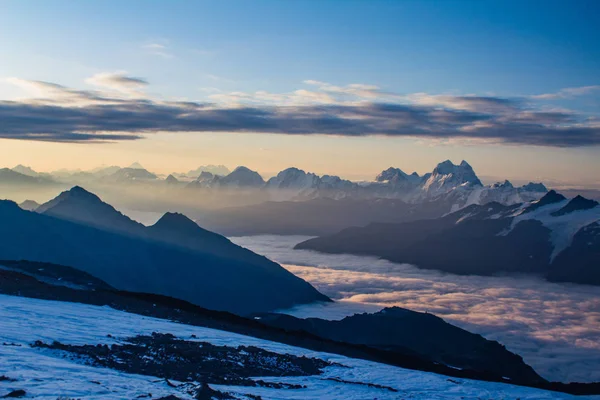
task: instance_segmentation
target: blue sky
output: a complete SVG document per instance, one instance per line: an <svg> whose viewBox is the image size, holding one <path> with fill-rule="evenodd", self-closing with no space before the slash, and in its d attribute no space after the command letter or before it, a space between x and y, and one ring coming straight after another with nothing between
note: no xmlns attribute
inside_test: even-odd
<svg viewBox="0 0 600 400"><path fill-rule="evenodd" d="M453 96L473 95L509 99L548 94L535 100L536 110L570 110L586 117L600 117L600 90L590 89L577 94L557 95L562 89L600 86L599 1L287 1L56 1L0 1L0 99L11 100L32 96L20 86L4 82L5 78L50 82L81 90L93 90L86 78L103 73L115 73L147 80L146 95L156 99L199 101L223 100L217 96L234 92L279 94L314 89L307 79L341 87L351 84L372 85L399 96L418 93ZM568 148L522 144L462 144L423 144L420 139L367 137L363 140L336 136L335 140L314 135L280 139L271 134L250 139L255 154L275 143L291 140L289 151L281 144L284 159L293 161L293 149L300 142L307 147L331 146L331 152L359 152L357 146L376 152L391 146L397 149L398 161L386 156L383 161L394 166L411 155L412 169L428 170L437 156L447 153L449 158L468 158L477 169L477 158L485 174L501 176L508 165L502 158L522 163L525 176L542 177L560 154L565 163L547 177L561 179L569 176L568 160L587 160L598 170L598 147L591 142ZM170 169L144 152L156 139L149 134L147 139L121 144L77 144L78 152L90 152L89 160L110 162L111 150L118 160L136 157L136 145L139 149L139 156L159 169ZM200 133L184 133L173 140L205 147L203 140L222 141L216 148L223 149L238 136ZM308 154L297 157L304 168L329 169L331 173L360 174L367 164L353 171L353 165L312 163ZM280 161L232 159L245 153L241 148L219 158L228 164L258 163L256 168L270 173L279 168ZM21 151L27 159L27 146L39 149L39 145L0 139L3 148ZM479 154L501 151L497 167ZM70 152L74 145L49 143L54 152ZM40 169L63 163L49 159L37 161ZM203 161L181 155L186 165ZM218 161L219 154L211 154L210 161ZM377 154L364 154L364 158L379 158ZM375 162L366 175L380 167ZM205 135L198 140L190 135ZM410 170L411 165L397 165ZM529 154L512 160L518 154Z"/></svg>

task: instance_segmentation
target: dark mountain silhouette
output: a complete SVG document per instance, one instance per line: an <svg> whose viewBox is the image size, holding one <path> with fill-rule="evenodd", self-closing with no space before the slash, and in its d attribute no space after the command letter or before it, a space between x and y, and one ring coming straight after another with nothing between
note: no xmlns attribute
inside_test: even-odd
<svg viewBox="0 0 600 400"><path fill-rule="evenodd" d="M96 195L87 191L78 185L68 190L63 192L55 198L43 204L36 209L36 212L55 217L101 228L133 234L142 234L145 227L141 224L134 221L118 211L110 205L104 202Z"/></svg>
<svg viewBox="0 0 600 400"><path fill-rule="evenodd" d="M238 246L217 235L199 228L190 235L190 220L180 225L182 218L178 217L175 225L171 217L151 229L132 221L81 188L76 188L73 192L61 194L62 200L40 213L22 210L14 202L0 201L0 259L27 259L33 261L48 262L75 267L91 274L120 289L164 294L183 299L209 308L239 313L262 312L315 301L329 301L327 297L316 291L311 285L290 273L279 265ZM73 204L73 214L68 214L69 204ZM113 230L108 221L117 221ZM84 222L74 222L79 217ZM179 244L178 239L186 239ZM164 237L165 232L172 232Z"/></svg>
<svg viewBox="0 0 600 400"><path fill-rule="evenodd" d="M538 209L547 205L560 202L565 200L567 198L553 190L551 190L543 196L539 201L533 202L525 209L524 213L532 212Z"/></svg>
<svg viewBox="0 0 600 400"><path fill-rule="evenodd" d="M474 334L450 324L432 314L416 312L396 307L391 307L372 314L357 314L338 321L332 321L315 318L302 319L282 314L268 314L260 316L260 321L265 324L285 329L289 331L304 331L328 339L340 342L363 345L399 354L417 355L434 362L459 368L486 371L513 379L523 379L541 382L541 377L517 355L510 352L497 342L487 340L480 335Z"/></svg>
<svg viewBox="0 0 600 400"><path fill-rule="evenodd" d="M486 275L511 272L540 274L548 279L600 285L600 244L595 235L594 223L600 220L600 206L593 201L577 198L570 201L554 191L550 191L537 202L507 206L497 203L472 206L440 218L395 224L375 223L364 227L348 228L335 234L308 240L297 245L296 249L314 250L329 253L342 253L377 256L396 262L413 264L421 268L439 270L452 273ZM572 239L568 236L570 231L577 232ZM559 224L553 222L557 218L562 218Z"/></svg>
<svg viewBox="0 0 600 400"><path fill-rule="evenodd" d="M570 200L569 203L559 210L552 213L552 216L559 216L568 214L572 212L591 209L599 205L597 201L585 198L580 195L578 195Z"/></svg>

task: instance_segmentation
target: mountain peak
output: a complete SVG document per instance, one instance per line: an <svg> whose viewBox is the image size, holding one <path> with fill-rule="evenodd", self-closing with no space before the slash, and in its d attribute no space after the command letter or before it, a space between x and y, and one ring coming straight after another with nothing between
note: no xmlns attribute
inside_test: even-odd
<svg viewBox="0 0 600 400"><path fill-rule="evenodd" d="M50 210L58 205L62 203L67 202L75 201L79 203L86 203L90 205L102 203L102 201L99 197L92 193L79 186L75 186L70 189L61 193L55 198L43 204L35 210L39 213L44 213Z"/></svg>
<svg viewBox="0 0 600 400"><path fill-rule="evenodd" d="M513 189L514 187L510 181L508 180L503 181L505 182L497 182L492 185L492 188L498 188Z"/></svg>
<svg viewBox="0 0 600 400"><path fill-rule="evenodd" d="M522 186L520 189L524 191L535 192L544 193L549 192L547 188L544 184L540 182L540 183L529 182L528 184Z"/></svg>
<svg viewBox="0 0 600 400"><path fill-rule="evenodd" d="M40 175L40 174L31 168L32 167L21 165L23 164L20 164L12 168L13 171L20 173L27 176L36 177Z"/></svg>
<svg viewBox="0 0 600 400"><path fill-rule="evenodd" d="M166 183L170 183L172 184L177 183L180 181L172 174L170 174L165 180Z"/></svg>
<svg viewBox="0 0 600 400"><path fill-rule="evenodd" d="M257 172L250 169L244 166L238 166L232 173L226 176L220 180L221 185L228 186L260 186L264 184L264 181L261 175Z"/></svg>
<svg viewBox="0 0 600 400"><path fill-rule="evenodd" d="M453 164L450 160L445 160L437 165L433 171L426 184L427 188L431 187L437 190L443 187L455 187L467 183L473 185L482 186L481 182L470 165L464 160L458 165Z"/></svg>
<svg viewBox="0 0 600 400"><path fill-rule="evenodd" d="M566 197L558 193L554 190L550 190L549 192L544 195L541 199L536 202L532 203L530 206L525 209L523 213L531 212L547 205L557 203L566 200Z"/></svg>
<svg viewBox="0 0 600 400"><path fill-rule="evenodd" d="M157 229L167 231L183 231L196 230L201 229L194 221L190 219L186 216L180 213L172 212L167 212L150 228Z"/></svg>
<svg viewBox="0 0 600 400"><path fill-rule="evenodd" d="M131 164L128 168L135 169L145 169L139 162L135 162Z"/></svg>
<svg viewBox="0 0 600 400"><path fill-rule="evenodd" d="M572 199L563 207L559 210L550 214L553 216L559 216L571 213L577 211L581 211L594 208L600 204L597 201L585 198L580 195L578 195Z"/></svg>
<svg viewBox="0 0 600 400"><path fill-rule="evenodd" d="M69 190L62 192L60 195L37 208L36 212L42 214L48 215L59 218L97 227L120 231L133 232L143 226L118 211L111 205L102 201L98 196L90 192L79 186L75 186Z"/></svg>

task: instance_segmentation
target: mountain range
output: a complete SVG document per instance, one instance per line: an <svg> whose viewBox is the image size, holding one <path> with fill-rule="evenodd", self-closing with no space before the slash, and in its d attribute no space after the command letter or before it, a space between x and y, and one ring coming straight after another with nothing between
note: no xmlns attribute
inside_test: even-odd
<svg viewBox="0 0 600 400"><path fill-rule="evenodd" d="M306 249L329 253L343 253L378 256L395 262L414 264L418 267L460 274L488 275L502 273L529 273L538 274L550 280L600 285L600 207L598 202L578 196L569 200L555 191L550 191L539 200L509 205L493 202L482 205L475 204L440 218L418 220L397 224L374 223L361 227L347 228L335 234L312 239L298 244L295 249Z"/></svg>
<svg viewBox="0 0 600 400"><path fill-rule="evenodd" d="M35 212L23 210L11 201L0 201L0 258L7 259L51 262L81 269L120 289L169 295L213 309L230 311L242 314L268 311L316 301L330 301L327 297L319 293L310 285L270 260L232 243L224 237L205 230L181 214L167 213L154 225L147 227L129 219L93 194L79 187L75 187L37 208Z"/></svg>
<svg viewBox="0 0 600 400"><path fill-rule="evenodd" d="M304 201L319 198L342 199L346 198L361 199L387 198L398 199L411 204L441 200L452 203L453 211L472 204L480 204L495 201L505 204L512 204L539 199L548 190L542 183L532 183L516 188L508 181L500 182L490 185L483 185L471 166L464 160L458 166L447 160L438 164L431 172L421 176L415 172L408 174L397 168L391 167L378 174L372 182L355 182L331 175L322 176L293 167L285 169L273 177L265 181L259 173L243 166L237 167L231 173L226 167L213 165L203 166L186 173L172 173L164 179L146 169L137 162L126 168L114 166L104 167L89 171L60 171L48 174L41 174L28 167L20 165L11 169L0 170L0 182L12 182L16 179L7 175L9 171L18 173L23 183L36 184L32 178L50 180L66 183L76 183L131 184L140 182L157 184L164 183L196 189L249 189L266 192L268 201Z"/></svg>

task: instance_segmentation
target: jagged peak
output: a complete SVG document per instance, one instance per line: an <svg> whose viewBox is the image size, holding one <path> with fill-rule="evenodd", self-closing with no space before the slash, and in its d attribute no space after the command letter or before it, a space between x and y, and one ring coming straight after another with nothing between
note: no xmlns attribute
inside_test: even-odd
<svg viewBox="0 0 600 400"><path fill-rule="evenodd" d="M508 180L503 181L505 182L497 182L492 185L493 188L510 188L510 189L514 188L513 184Z"/></svg>
<svg viewBox="0 0 600 400"><path fill-rule="evenodd" d="M519 188L520 189L524 191L536 192L540 192L540 193L544 192L548 192L548 189L543 183L539 182L537 183L533 182L529 182L529 183Z"/></svg>

